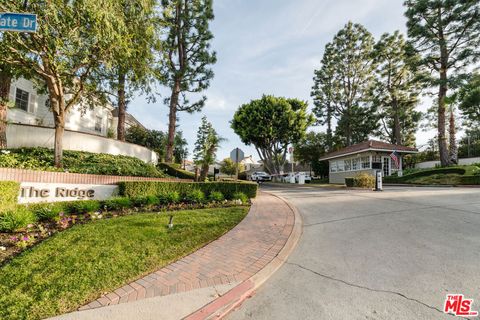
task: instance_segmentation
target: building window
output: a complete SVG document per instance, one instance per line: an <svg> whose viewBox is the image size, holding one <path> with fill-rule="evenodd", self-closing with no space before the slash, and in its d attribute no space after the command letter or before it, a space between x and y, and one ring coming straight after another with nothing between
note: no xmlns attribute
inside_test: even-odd
<svg viewBox="0 0 480 320"><path fill-rule="evenodd" d="M359 164L358 166L359 160L358 158L354 158L353 160L352 158L352 170L354 171L359 170Z"/></svg>
<svg viewBox="0 0 480 320"><path fill-rule="evenodd" d="M98 132L102 132L102 118L97 116L95 122L95 131Z"/></svg>
<svg viewBox="0 0 480 320"><path fill-rule="evenodd" d="M29 93L26 91L17 88L16 91L15 103L15 107L25 111L28 112L29 110Z"/></svg>
<svg viewBox="0 0 480 320"><path fill-rule="evenodd" d="M331 172L337 172L337 161L331 161L330 164L331 168L330 169Z"/></svg>
<svg viewBox="0 0 480 320"><path fill-rule="evenodd" d="M371 168L370 161L370 157L368 156L364 157L361 158L361 163L362 169L369 169Z"/></svg>
<svg viewBox="0 0 480 320"><path fill-rule="evenodd" d="M349 159L345 160L344 161L345 171L351 171L352 169L351 165L352 161Z"/></svg>
<svg viewBox="0 0 480 320"><path fill-rule="evenodd" d="M342 172L345 171L344 162L345 161L338 161L337 164L337 170L338 172Z"/></svg>

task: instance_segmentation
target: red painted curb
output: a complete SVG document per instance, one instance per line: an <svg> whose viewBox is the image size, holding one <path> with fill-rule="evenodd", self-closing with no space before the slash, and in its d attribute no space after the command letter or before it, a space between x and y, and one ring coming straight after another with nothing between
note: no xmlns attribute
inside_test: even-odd
<svg viewBox="0 0 480 320"><path fill-rule="evenodd" d="M203 320L208 318L226 306L232 305L236 305L240 301L242 301L252 293L254 289L254 284L251 280L247 280L235 287L219 298L213 301L195 312L184 318L184 320ZM222 317L224 315L225 311L215 316L218 318Z"/></svg>

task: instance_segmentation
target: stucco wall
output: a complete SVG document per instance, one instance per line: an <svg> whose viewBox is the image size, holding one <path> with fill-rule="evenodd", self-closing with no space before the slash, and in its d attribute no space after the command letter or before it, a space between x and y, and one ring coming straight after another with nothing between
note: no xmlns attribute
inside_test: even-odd
<svg viewBox="0 0 480 320"><path fill-rule="evenodd" d="M96 153L105 153L115 155L123 155L135 157L140 159L147 163L151 162L156 164L158 161L156 153L142 146L123 142L116 140L107 138L100 136L67 130L64 135L63 142L64 150L84 151ZM54 144L54 129L52 128L18 124L9 124L7 128L7 144L9 148L34 147L40 147L53 148Z"/></svg>
<svg viewBox="0 0 480 320"><path fill-rule="evenodd" d="M440 165L440 161L429 161L425 162L418 163L414 166L417 168L433 168ZM480 157L476 157L474 158L469 158L459 159L459 164L462 165L468 165L476 163L480 163Z"/></svg>
<svg viewBox="0 0 480 320"><path fill-rule="evenodd" d="M329 177L329 183L334 184L345 184L345 178L349 177L353 177L361 173L365 173L369 174L374 175L374 170L370 169L365 169L367 170L363 170L344 172L333 172L335 173L330 172Z"/></svg>

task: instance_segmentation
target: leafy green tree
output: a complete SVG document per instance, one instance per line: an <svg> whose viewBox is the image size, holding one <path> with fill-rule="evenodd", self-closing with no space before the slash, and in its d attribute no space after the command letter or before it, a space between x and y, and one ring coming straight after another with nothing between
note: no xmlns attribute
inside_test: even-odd
<svg viewBox="0 0 480 320"><path fill-rule="evenodd" d="M225 158L222 163L219 171L227 175L232 176L236 174L238 168L238 173L245 171L245 167L242 163L238 163L234 162L231 158Z"/></svg>
<svg viewBox="0 0 480 320"><path fill-rule="evenodd" d="M107 90L114 99L118 108L117 140L125 141L125 120L127 105L127 101L132 98L133 94L138 91L148 94L151 90L150 85L155 75L156 61L155 57L160 50L160 34L161 26L159 17L156 10L157 0L120 0L121 10L123 22L126 27L121 36L121 41L116 45L118 46L113 58L112 67L105 70L107 79L108 86Z"/></svg>
<svg viewBox="0 0 480 320"><path fill-rule="evenodd" d="M415 68L416 64L420 57L412 52L411 48L407 44L403 36L398 30L391 34L383 34L381 38L375 47L376 77L372 91L372 100L380 115L380 128L379 135L387 139L390 143L395 144L415 146L415 136L422 114L415 110L419 102L419 97L422 87L422 78L420 72Z"/></svg>
<svg viewBox="0 0 480 320"><path fill-rule="evenodd" d="M62 167L63 141L66 115L72 107L84 99L94 101L94 97L98 92L99 81L96 70L102 65L108 65L116 49L116 44L121 40L120 35L125 26L120 14L120 8L118 2L114 0L75 0L69 1L57 0L43 1L28 1L28 9L23 7L22 1L0 1L0 12L19 12L28 11L37 15L39 23L37 33L24 34L20 33L4 33L0 41L3 62L27 77L39 79L44 83L48 92L50 108L53 114L55 129L54 158L56 167Z"/></svg>
<svg viewBox="0 0 480 320"><path fill-rule="evenodd" d="M480 73L474 73L470 78L459 90L457 96L459 103L459 108L464 116L468 123L474 126L480 126Z"/></svg>
<svg viewBox="0 0 480 320"><path fill-rule="evenodd" d="M313 116L307 112L307 103L296 99L289 99L265 95L261 99L253 100L249 103L243 105L237 110L231 123L231 127L246 145L254 145L267 171L272 174L277 174L282 172L287 161L287 153L289 144L294 144L301 140L305 135L307 129L314 121Z"/></svg>
<svg viewBox="0 0 480 320"><path fill-rule="evenodd" d="M200 181L204 181L208 175L209 166L215 163L216 157L216 153L221 142L225 141L225 138L220 137L206 117L204 116L202 119L201 125L198 130L197 135L197 140L195 144L194 153L194 162L201 167L200 175Z"/></svg>
<svg viewBox="0 0 480 320"><path fill-rule="evenodd" d="M159 158L159 159L163 159L165 156L166 134L162 131L152 130L145 129L139 126L131 126L126 132L126 140L127 142L143 146L152 150L156 152Z"/></svg>
<svg viewBox="0 0 480 320"><path fill-rule="evenodd" d="M423 55L419 64L430 71L433 75L428 79L429 85L438 87L437 108L437 131L440 159L442 166L452 164L449 158L446 132L446 99L449 87L454 88L458 85L458 81L464 76L466 67L478 59L480 52L480 2L476 0L464 0L460 1L448 0L408 0L404 2L406 9L408 34L416 50Z"/></svg>
<svg viewBox="0 0 480 320"><path fill-rule="evenodd" d="M321 75L315 77L314 92L317 87L323 92L324 98L316 94L317 100L321 107L317 107L316 113L325 118L319 120L328 123L328 118L331 113L330 108L332 108L334 117L338 120L335 134L348 146L363 141L378 128L375 106L370 103L369 93L373 84L375 66L373 56L374 38L362 25L348 22L346 26L336 34L331 44L327 45L322 62L322 67L317 73ZM324 74L328 80L324 82L322 78Z"/></svg>
<svg viewBox="0 0 480 320"><path fill-rule="evenodd" d="M328 134L321 132L317 133L312 131L306 134L305 137L298 142L294 146L294 159L304 164L310 165L317 175L323 175L322 165L320 163L320 157L324 155L329 149L328 142Z"/></svg>
<svg viewBox="0 0 480 320"><path fill-rule="evenodd" d="M471 127L465 131L465 133L459 141L459 157L462 158L476 157L480 157L480 127Z"/></svg>
<svg viewBox="0 0 480 320"><path fill-rule="evenodd" d="M191 113L199 111L203 108L206 100L205 96L194 102L190 101L187 95L192 94L196 97L209 86L210 81L214 76L213 72L209 67L216 62L216 55L209 46L213 36L209 29L209 22L214 19L212 0L162 0L163 10L163 19L166 26L166 36L163 42L163 61L160 71L160 81L171 90L170 96L164 100L169 106L169 120L168 139L166 155L166 162L173 162L174 139L178 112L186 112Z"/></svg>
<svg viewBox="0 0 480 320"><path fill-rule="evenodd" d="M315 70L314 83L311 94L315 106L313 110L319 124L327 126L326 135L326 144L327 150L331 150L333 147L333 129L332 129L335 110L333 104L333 94L334 90L333 86L334 70L334 54L332 44L330 43L326 45L324 54L321 63L321 67L319 70Z"/></svg>
<svg viewBox="0 0 480 320"><path fill-rule="evenodd" d="M187 140L183 137L183 132L181 131L177 131L175 136L174 149L174 155L175 163L182 164L186 158L187 158L189 153L188 150L188 144Z"/></svg>
<svg viewBox="0 0 480 320"><path fill-rule="evenodd" d="M8 66L2 65L0 62L0 149L7 148L7 138L6 134L7 126L7 113L9 105L9 96L10 88L12 77L12 72L8 71Z"/></svg>

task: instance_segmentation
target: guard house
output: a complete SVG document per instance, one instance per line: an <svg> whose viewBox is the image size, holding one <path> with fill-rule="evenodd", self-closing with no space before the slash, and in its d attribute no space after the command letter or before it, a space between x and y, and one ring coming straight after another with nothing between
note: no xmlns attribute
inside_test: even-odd
<svg viewBox="0 0 480 320"><path fill-rule="evenodd" d="M360 173L366 173L374 175L376 170L382 170L384 176L389 176L396 172L401 174L404 155L418 153L417 149L400 145L396 145L374 140L369 140L327 154L319 159L322 161L329 160L329 183L336 184L345 184L345 177L352 177Z"/></svg>

